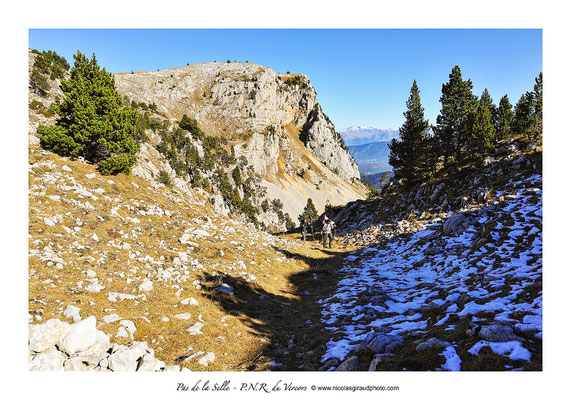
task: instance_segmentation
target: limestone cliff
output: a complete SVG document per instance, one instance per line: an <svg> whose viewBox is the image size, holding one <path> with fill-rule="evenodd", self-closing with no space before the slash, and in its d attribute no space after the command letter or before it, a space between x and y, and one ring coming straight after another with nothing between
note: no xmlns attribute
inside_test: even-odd
<svg viewBox="0 0 571 400"><path fill-rule="evenodd" d="M326 204L342 204L364 197L366 190L358 181L359 170L332 123L323 112L317 100L317 95L307 76L300 74L279 74L268 68L249 63L229 63L216 62L190 65L161 71L115 74L116 87L121 94L135 101L156 104L158 110L173 122L181 119L184 114L196 119L201 128L207 135L222 136L228 139L237 158L244 157L255 173L259 175L270 199L281 199L285 211L295 219L302 211L308 198L312 198L319 209L323 210Z"/></svg>

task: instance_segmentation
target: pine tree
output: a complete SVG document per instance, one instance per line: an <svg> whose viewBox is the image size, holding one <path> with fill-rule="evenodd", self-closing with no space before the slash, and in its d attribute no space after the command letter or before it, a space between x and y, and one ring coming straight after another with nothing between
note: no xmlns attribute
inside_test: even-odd
<svg viewBox="0 0 571 400"><path fill-rule="evenodd" d="M478 104L474 114L471 133L472 135L472 139L470 147L471 155L474 159L480 157L488 153L493 149L495 142L495 130L492 122L492 118L489 106L485 102L481 101Z"/></svg>
<svg viewBox="0 0 571 400"><path fill-rule="evenodd" d="M510 127L514 118L514 115L512 110L512 106L507 95L504 95L500 100L497 114L497 118L495 122L496 136L496 140L502 139L506 137L510 132Z"/></svg>
<svg viewBox="0 0 571 400"><path fill-rule="evenodd" d="M442 85L442 95L440 99L442 106L440 114L437 118L436 132L436 136L439 148L439 152L444 158L444 167L449 166L451 162L460 162L469 152L468 145L471 140L472 119L476 105L477 98L472 94L472 83L470 80L464 81L461 75L461 69L456 65L452 70L449 76L449 82Z"/></svg>
<svg viewBox="0 0 571 400"><path fill-rule="evenodd" d="M533 106L533 95L531 92L527 92L521 96L515 107L515 113L511 128L512 132L518 134L522 134L530 138L533 136L532 130L534 125Z"/></svg>
<svg viewBox="0 0 571 400"><path fill-rule="evenodd" d="M495 131L495 127L498 116L498 109L494 103L492 98L487 89L486 87L480 97L480 103L481 103L487 107L490 113L492 124L494 125L494 129Z"/></svg>
<svg viewBox="0 0 571 400"><path fill-rule="evenodd" d="M319 214L311 198L308 198L306 205L302 214L300 214L298 218L301 224L302 221L303 223L304 218L307 218L308 223L312 224L314 222L319 218Z"/></svg>
<svg viewBox="0 0 571 400"><path fill-rule="evenodd" d="M541 138L543 132L542 113L543 105L542 107L543 95L543 77L541 72L535 80L533 102L534 121L533 134L533 138L537 139Z"/></svg>
<svg viewBox="0 0 571 400"><path fill-rule="evenodd" d="M512 129L513 133L523 134L530 140L539 140L542 135L542 100L543 96L542 77L542 73L540 73L537 79L536 77L533 92L527 92L523 95L521 97L515 107L515 115L512 124Z"/></svg>
<svg viewBox="0 0 571 400"><path fill-rule="evenodd" d="M424 110L421 104L418 87L415 79L412 85L409 98L406 103L407 111L402 114L405 116L405 122L399 130L399 140L393 139L389 145L390 150L389 163L393 168L395 175L395 179L404 179L406 184L413 184L426 178L430 170L428 167L432 160L428 159L431 153L429 150L430 142L429 131L430 125L428 121L424 119Z"/></svg>
<svg viewBox="0 0 571 400"><path fill-rule="evenodd" d="M82 156L87 160L98 164L98 169L101 173L114 174L121 172L129 173L135 162L135 155L138 150L138 142L144 135L137 127L138 113L127 106L123 106L121 96L116 92L113 75L98 66L95 55L90 60L79 51L74 56L75 62L69 79L61 84L64 97L61 103L55 105L55 110L58 116L55 126L40 126L38 130L42 146L64 156Z"/></svg>

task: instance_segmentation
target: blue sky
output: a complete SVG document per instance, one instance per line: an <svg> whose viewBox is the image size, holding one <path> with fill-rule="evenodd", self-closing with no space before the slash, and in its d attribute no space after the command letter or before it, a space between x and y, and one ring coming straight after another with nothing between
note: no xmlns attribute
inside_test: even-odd
<svg viewBox="0 0 571 400"><path fill-rule="evenodd" d="M95 30L46 30L30 29L29 34L29 47L41 50L54 50L72 63L74 53L78 50L89 55L95 53L100 65L112 72L122 72L164 69L202 62L234 60L242 62L248 61L272 68L278 72L306 73L317 91L320 102L338 130L354 125L398 129L404 119L402 115L412 82L416 78L427 119L434 124L440 109L439 100L442 86L454 65L459 65L465 79L471 79L474 85L474 94L480 95L486 87L496 103L507 93L513 105L525 91L532 89L535 77L542 71L542 31L538 29L480 30L389 30L385 29L353 30L326 29L322 30L258 30L254 29L126 30L105 29Z"/></svg>

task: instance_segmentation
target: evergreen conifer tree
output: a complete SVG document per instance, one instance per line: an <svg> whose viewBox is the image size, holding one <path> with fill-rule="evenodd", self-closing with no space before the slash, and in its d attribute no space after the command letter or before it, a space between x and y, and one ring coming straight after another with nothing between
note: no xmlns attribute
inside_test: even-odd
<svg viewBox="0 0 571 400"><path fill-rule="evenodd" d="M480 97L480 102L488 108L490 113L492 123L494 126L494 131L495 129L496 121L498 117L498 110L495 104L494 103L492 98L487 89L486 87Z"/></svg>
<svg viewBox="0 0 571 400"><path fill-rule="evenodd" d="M542 73L540 73L537 79L536 77L533 92L526 92L520 99L516 105L514 119L512 123L512 129L513 133L524 134L529 140L537 140L541 138L542 134L542 100L543 96L542 77Z"/></svg>
<svg viewBox="0 0 571 400"><path fill-rule="evenodd" d="M511 128L512 132L516 134L522 134L528 137L533 137L532 130L534 125L533 106L533 95L531 92L527 92L522 95L517 103L516 102L514 117Z"/></svg>
<svg viewBox="0 0 571 400"><path fill-rule="evenodd" d="M510 133L510 127L514 118L512 106L507 95L504 95L500 100L498 109L497 118L495 122L496 136L496 140L504 138Z"/></svg>
<svg viewBox="0 0 571 400"><path fill-rule="evenodd" d="M308 223L312 224L314 222L319 218L319 214L311 198L308 198L306 205L302 214L300 214L298 218L300 222L303 222L304 218L307 218Z"/></svg>
<svg viewBox="0 0 571 400"><path fill-rule="evenodd" d="M477 106L474 114L472 130L471 129L472 139L470 149L471 155L474 159L489 153L493 149L495 142L495 130L492 122L492 118L489 106L485 102L480 101Z"/></svg>
<svg viewBox="0 0 571 400"><path fill-rule="evenodd" d="M428 121L424 119L424 109L421 104L418 87L415 79L412 85L409 98L406 103L407 109L403 114L405 117L405 122L399 130L399 140L393 139L389 145L390 150L389 163L393 168L395 175L395 179L404 179L406 184L413 184L426 178L430 171L429 165L434 162L430 158L430 147L431 141L429 135L430 125Z"/></svg>
<svg viewBox="0 0 571 400"><path fill-rule="evenodd" d="M135 155L138 150L138 142L144 135L137 127L138 112L123 104L122 99L116 91L113 76L98 66L95 55L90 60L79 51L74 56L75 62L69 79L60 85L64 95L62 102L54 106L58 118L54 126L40 126L38 130L42 146L64 156L82 156L87 160L98 164L98 170L103 174L129 173L136 160Z"/></svg>
<svg viewBox="0 0 571 400"><path fill-rule="evenodd" d="M533 102L534 110L534 124L533 133L534 139L539 139L542 135L543 131L542 116L543 86L543 78L542 71L535 80Z"/></svg>
<svg viewBox="0 0 571 400"><path fill-rule="evenodd" d="M437 123L435 131L440 153L444 158L444 166L448 167L451 161L460 162L469 152L468 146L471 140L471 132L473 121L473 117L477 102L477 98L472 94L472 84L471 80L463 81L460 68L456 65L452 70L449 76L449 81L442 86L442 95L440 99L442 106L441 112L437 118Z"/></svg>

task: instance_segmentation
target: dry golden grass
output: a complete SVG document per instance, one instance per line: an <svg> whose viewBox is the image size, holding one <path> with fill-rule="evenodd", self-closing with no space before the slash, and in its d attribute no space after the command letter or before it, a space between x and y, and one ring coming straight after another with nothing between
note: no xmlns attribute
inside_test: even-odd
<svg viewBox="0 0 571 400"><path fill-rule="evenodd" d="M313 244L301 245L297 236L270 238L262 233L215 215L209 207L193 204L164 187L154 188L138 177L121 175L108 177L99 175L92 164L62 158L32 147L29 158L31 164L29 207L29 311L36 324L52 318L66 320L62 313L69 304L79 307L81 317L95 316L100 330L108 334L113 342L124 344L134 341L147 341L158 357L169 365L177 363L192 370L233 370L252 369L252 364L260 361L278 334L292 329L278 325L290 317L288 306L293 305L297 313L307 307L294 278L310 270L318 259L331 257ZM122 319L134 321L137 329L133 338L117 337L121 322L103 323L102 317L117 313ZM191 240L199 246L182 245L178 240L188 227L210 230L211 237ZM180 361L182 357L199 352L215 351L216 361L207 367L197 364L201 356ZM214 288L222 281L236 287L238 293L232 299L223 299ZM107 297L110 292L147 296L142 299L112 301ZM105 288L99 292L91 292L85 289L93 281L86 273L90 270L95 272L98 283ZM172 263L179 252L186 253L191 261L186 270ZM63 260L62 265L42 258L48 247ZM198 321L203 321L202 335L191 336L186 330ZM141 293L137 288L147 276L153 283L153 290ZM160 269L179 273L172 280L158 280ZM153 207L168 211L170 215L142 215ZM62 220L53 226L46 225L44 218L50 218L60 215ZM193 297L198 301L199 307L181 304L182 299ZM95 195L96 199L73 189L67 190L75 184ZM190 320L176 319L175 314L192 313ZM224 226L233 226L237 233L224 234ZM206 226L203 214L211 218L213 227ZM304 329L301 322L308 315L299 315L299 326ZM71 168L72 172L62 170L63 165ZM255 369L268 369L268 365L261 365ZM197 279L203 288L195 288ZM318 314L314 308L312 314L315 320ZM113 209L122 217L112 216ZM87 174L96 174L90 180Z"/></svg>

